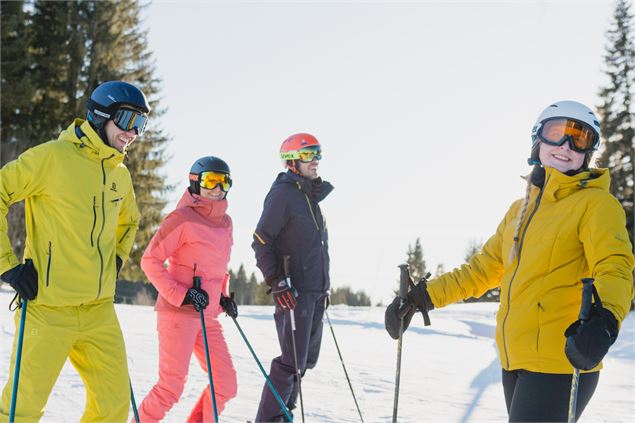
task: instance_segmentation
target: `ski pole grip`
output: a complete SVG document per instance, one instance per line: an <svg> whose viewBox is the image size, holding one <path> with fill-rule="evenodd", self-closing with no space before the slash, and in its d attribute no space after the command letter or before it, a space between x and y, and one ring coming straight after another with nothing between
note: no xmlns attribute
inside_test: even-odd
<svg viewBox="0 0 635 423"><path fill-rule="evenodd" d="M198 288L202 287L201 286L201 277L199 276L194 276L193 279L193 287Z"/></svg>
<svg viewBox="0 0 635 423"><path fill-rule="evenodd" d="M290 277L290 257L289 255L285 255L283 258L283 268L286 279Z"/></svg>
<svg viewBox="0 0 635 423"><path fill-rule="evenodd" d="M399 264L400 272L399 297L403 300L405 300L407 296L408 287L408 283L410 279L410 275L409 268L407 264Z"/></svg>
<svg viewBox="0 0 635 423"><path fill-rule="evenodd" d="M582 300L581 307L579 316L579 320L584 321L588 320L590 317L591 310L593 298L593 288L594 278L584 278L580 280L583 282Z"/></svg>
<svg viewBox="0 0 635 423"><path fill-rule="evenodd" d="M399 319L403 319L405 315L409 313L412 307L413 306L405 301L407 296L409 282L411 282L409 267L407 264L399 264L400 272L399 296L401 299L401 303L397 314Z"/></svg>

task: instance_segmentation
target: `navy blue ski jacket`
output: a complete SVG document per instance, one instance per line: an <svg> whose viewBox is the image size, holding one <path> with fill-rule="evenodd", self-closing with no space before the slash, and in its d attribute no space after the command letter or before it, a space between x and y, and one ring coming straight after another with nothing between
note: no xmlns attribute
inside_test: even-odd
<svg viewBox="0 0 635 423"><path fill-rule="evenodd" d="M331 184L319 178L312 181L289 171L278 175L265 199L263 212L256 228L252 245L254 250L258 267L262 272L266 282L271 286L284 278L282 263L284 255L290 256L290 270L291 282L300 293L324 293L330 288L328 243L328 233L324 219L318 203L326 197L334 188Z"/></svg>

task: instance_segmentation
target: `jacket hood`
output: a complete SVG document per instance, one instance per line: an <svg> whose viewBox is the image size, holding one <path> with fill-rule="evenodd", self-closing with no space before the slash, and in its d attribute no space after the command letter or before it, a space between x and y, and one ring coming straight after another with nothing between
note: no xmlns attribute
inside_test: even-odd
<svg viewBox="0 0 635 423"><path fill-rule="evenodd" d="M86 151L91 155L99 159L108 159L109 164L118 164L123 162L125 154L110 146L105 143L92 127L89 122L83 119L77 118L73 122L68 128L61 132L58 140L64 142L69 142Z"/></svg>
<svg viewBox="0 0 635 423"><path fill-rule="evenodd" d="M326 198L334 188L332 184L319 178L313 181L303 177L289 170L290 171L279 173L272 186L273 187L280 184L290 184L296 187L319 202Z"/></svg>
<svg viewBox="0 0 635 423"><path fill-rule="evenodd" d="M199 195L190 193L190 192L187 188L176 206L177 209L189 207L195 211L201 216L212 219L225 216L228 205L227 199L219 200L213 200L202 197Z"/></svg>
<svg viewBox="0 0 635 423"><path fill-rule="evenodd" d="M567 175L551 167L545 167L545 180L543 198L553 201L556 201L566 197L571 194L584 188L597 188L608 192L610 185L610 175L608 169L604 168L596 168L585 171L572 176Z"/></svg>

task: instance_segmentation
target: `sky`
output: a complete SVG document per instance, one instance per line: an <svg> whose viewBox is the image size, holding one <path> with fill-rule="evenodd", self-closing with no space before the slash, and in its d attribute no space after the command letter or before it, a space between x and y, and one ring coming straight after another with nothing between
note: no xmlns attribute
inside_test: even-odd
<svg viewBox="0 0 635 423"><path fill-rule="evenodd" d="M168 152L172 158L164 170L167 181L178 187L169 197L168 213L186 188L188 170L196 158L213 154L229 162L234 183L229 196L229 212L234 222L234 243L231 265L236 270L241 263L260 278L250 244L266 193L278 172L284 171L277 154L282 141L293 133L308 132L316 136L324 148L319 174L336 188L321 204L329 230L332 286L364 290L375 302L389 300L399 277L397 265L405 261L407 249L419 236L429 270L442 263L447 271L463 263L468 244L489 239L512 201L524 195L525 182L519 177L529 172L530 131L539 113L552 102L569 99L597 107L599 88L604 84L603 57L613 10L612 1L364 2L270 2L154 1L145 12L145 26L158 77L162 79L161 104L167 112L153 123L172 137Z"/></svg>
<svg viewBox="0 0 635 423"><path fill-rule="evenodd" d="M403 338L398 417L400 423L430 422L441 423L487 423L507 421L501 378L501 369L494 338L496 303L453 304L430 312L431 326L425 327L420 316L415 316ZM327 310L364 422L391 422L395 387L397 345L384 330L383 317L384 309L375 307L350 307L338 305ZM630 313L622 325L619 337L605 358L598 386L579 423L625 423L631 421L635 411L635 314ZM302 382L306 422L355 423L360 421L329 327L325 327L317 367L307 372ZM130 379L138 406L158 379L158 344L156 332L156 314L152 306L115 305L125 339ZM264 379L237 329L228 317L219 315L238 376L238 394L219 417L220 423L254 420ZM49 399L41 423L75 422L80 420L85 405L85 391L78 374L67 361ZM271 306L239 306L238 322L264 368L268 371L271 359L279 354ZM0 285L0 388L6 385L15 326L8 305L14 294L10 287ZM166 416L164 423L183 423L208 381L194 357L190 363L189 376L181 399ZM296 422L301 422L300 412L296 411Z"/></svg>

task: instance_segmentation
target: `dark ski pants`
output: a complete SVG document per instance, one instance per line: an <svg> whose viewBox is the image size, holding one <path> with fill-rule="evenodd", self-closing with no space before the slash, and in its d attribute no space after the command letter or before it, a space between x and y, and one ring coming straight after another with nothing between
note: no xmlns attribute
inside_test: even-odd
<svg viewBox="0 0 635 423"><path fill-rule="evenodd" d="M295 316L295 336L298 360L298 366L302 375L309 369L314 368L317 362L320 349L323 327L322 320L325 308L325 301L326 293L312 294L301 293L298 297L296 307L293 311ZM298 394L298 385L296 379L295 362L292 341L292 333L290 313L276 306L274 315L281 351L281 355L272 360L269 376L273 385L289 408L294 409ZM263 387L261 398L256 418L256 422L272 422L287 421L285 415L267 383Z"/></svg>
<svg viewBox="0 0 635 423"><path fill-rule="evenodd" d="M502 379L506 404L510 422L567 422L572 374L551 374L530 372L522 369L511 371L502 370ZM599 371L589 373L581 373L578 388L576 415L577 420L590 400L597 386L599 379Z"/></svg>

